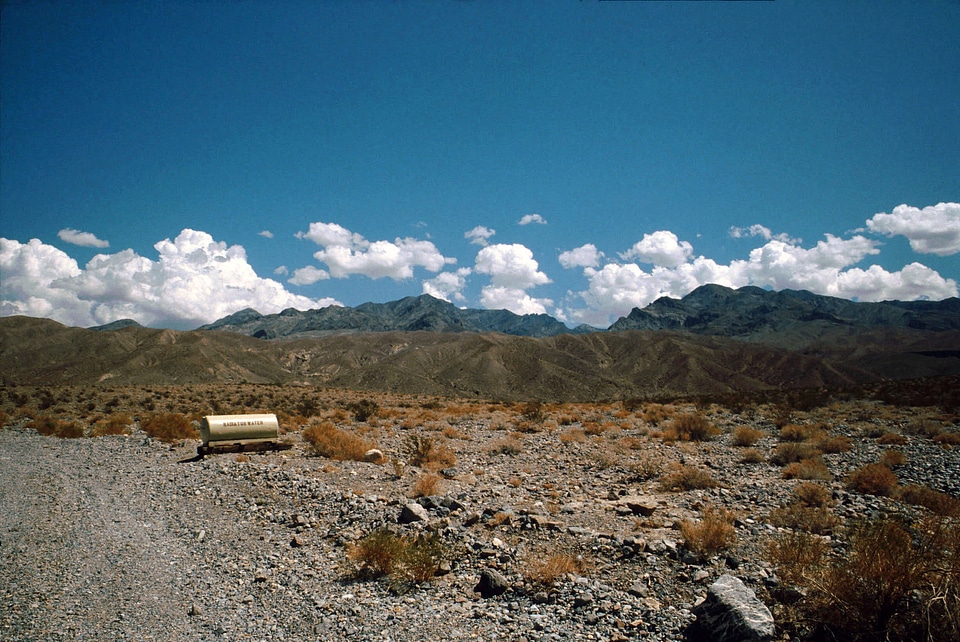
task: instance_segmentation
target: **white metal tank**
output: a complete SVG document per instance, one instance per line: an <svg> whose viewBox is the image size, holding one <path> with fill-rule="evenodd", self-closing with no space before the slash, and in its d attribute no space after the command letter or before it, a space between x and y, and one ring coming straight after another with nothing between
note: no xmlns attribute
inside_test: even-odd
<svg viewBox="0 0 960 642"><path fill-rule="evenodd" d="M244 414L242 415L217 415L205 416L200 423L200 434L203 446L214 446L225 443L236 444L246 444L255 442L277 440L279 424L275 414Z"/></svg>

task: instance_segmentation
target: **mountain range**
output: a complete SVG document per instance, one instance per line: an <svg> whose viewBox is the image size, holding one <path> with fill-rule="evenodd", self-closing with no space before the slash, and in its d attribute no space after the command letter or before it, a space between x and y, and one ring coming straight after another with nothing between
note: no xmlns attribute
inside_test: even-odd
<svg viewBox="0 0 960 642"><path fill-rule="evenodd" d="M693 395L807 388L837 388L881 381L960 374L960 301L857 303L800 292L704 286L680 300L662 299L617 321L606 331L585 328L571 329L547 315L517 315L504 311L463 310L428 296L412 297L392 303L263 315L248 309L192 332L147 328L125 321L89 329L67 327L49 319L0 317L0 382L4 385L151 385L230 382L309 385L363 390L508 400L577 401Z"/></svg>

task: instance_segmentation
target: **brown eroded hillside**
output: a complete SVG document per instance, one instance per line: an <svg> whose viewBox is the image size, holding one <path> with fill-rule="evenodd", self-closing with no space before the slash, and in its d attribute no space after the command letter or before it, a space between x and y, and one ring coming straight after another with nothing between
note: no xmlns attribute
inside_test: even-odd
<svg viewBox="0 0 960 642"><path fill-rule="evenodd" d="M843 386L880 380L960 373L960 359L948 349L960 344L960 333L952 331L936 333L886 329L842 337L842 341L825 342L800 352L731 338L662 331L633 331L533 338L491 333L385 332L339 335L316 338L267 341L229 332L161 330L132 326L107 333L68 327L49 320L12 317L0 319L0 364L4 382L18 384L160 384L217 382L298 383L362 390L517 400L568 401L720 393L769 389Z"/></svg>

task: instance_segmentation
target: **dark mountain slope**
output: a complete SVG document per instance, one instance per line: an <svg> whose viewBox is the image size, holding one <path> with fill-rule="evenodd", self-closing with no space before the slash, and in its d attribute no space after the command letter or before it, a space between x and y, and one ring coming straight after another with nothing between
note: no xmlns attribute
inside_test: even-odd
<svg viewBox="0 0 960 642"><path fill-rule="evenodd" d="M198 329L203 330L225 330L265 339L289 338L355 332L421 331L438 332L497 332L520 336L552 336L565 333L591 331L587 329L570 330L562 323L547 315L518 315L505 310L463 310L448 302L426 295L385 303L366 303L354 308L334 306L319 309L303 311L288 309L278 314L262 315L253 310L245 310Z"/></svg>

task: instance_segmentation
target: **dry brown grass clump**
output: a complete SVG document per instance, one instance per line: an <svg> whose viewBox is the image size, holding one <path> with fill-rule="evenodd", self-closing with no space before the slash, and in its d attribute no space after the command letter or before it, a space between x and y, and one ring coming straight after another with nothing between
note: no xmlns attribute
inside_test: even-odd
<svg viewBox="0 0 960 642"><path fill-rule="evenodd" d="M523 576L527 581L546 586L553 586L558 580L567 575L574 575L582 573L586 567L582 558L569 553L560 552L545 556L531 556L522 571Z"/></svg>
<svg viewBox="0 0 960 642"><path fill-rule="evenodd" d="M762 452L755 448L747 448L742 453L740 463L747 464L758 464L763 462L765 458Z"/></svg>
<svg viewBox="0 0 960 642"><path fill-rule="evenodd" d="M952 642L960 637L960 524L939 518L929 520L912 528L892 519L864 522L851 531L849 550L845 555L830 559L828 546L819 538L803 533L780 536L768 545L767 554L784 580L807 591L798 606L803 618L818 629L817 639L839 639L855 641L906 641Z"/></svg>
<svg viewBox="0 0 960 642"><path fill-rule="evenodd" d="M661 477L660 482L661 488L666 491L682 491L713 488L719 486L719 482L715 479L706 470L695 467L676 464L671 467L671 472Z"/></svg>
<svg viewBox="0 0 960 642"><path fill-rule="evenodd" d="M331 421L321 421L310 425L301 432L302 439L308 443L316 454L335 460L344 460L363 461L365 453L376 447L374 443L355 434L338 428Z"/></svg>
<svg viewBox="0 0 960 642"><path fill-rule="evenodd" d="M940 492L925 486L910 484L898 489L896 495L899 500L913 505L922 506L940 515L952 517L960 517L960 499L948 494Z"/></svg>
<svg viewBox="0 0 960 642"><path fill-rule="evenodd" d="M780 440L786 442L798 442L823 440L826 436L826 430L822 424L812 425L785 424L781 429L779 436Z"/></svg>
<svg viewBox="0 0 960 642"><path fill-rule="evenodd" d="M415 435L408 438L407 445L409 453L408 463L412 465L433 470L437 470L455 465L457 460L456 456L450 448L436 439L429 437Z"/></svg>
<svg viewBox="0 0 960 642"><path fill-rule="evenodd" d="M788 464L782 471L782 479L798 479L828 481L832 479L832 475L820 456L817 456Z"/></svg>
<svg viewBox="0 0 960 642"><path fill-rule="evenodd" d="M819 441L818 444L819 449L825 454L836 454L846 452L852 449L852 442L850 438L845 436L836 436L832 437L827 437Z"/></svg>
<svg viewBox="0 0 960 642"><path fill-rule="evenodd" d="M766 433L748 426L738 426L733 433L733 445L737 447L748 447L752 446L760 439L766 436Z"/></svg>
<svg viewBox="0 0 960 642"><path fill-rule="evenodd" d="M680 530L683 537L685 546L701 560L705 560L720 552L736 544L736 533L733 523L733 516L726 511L707 507L703 511L700 521L684 520L680 525Z"/></svg>
<svg viewBox="0 0 960 642"><path fill-rule="evenodd" d="M109 416L101 419L94 424L90 434L93 436L120 435L129 434L133 421L129 414L123 413L114 413Z"/></svg>
<svg viewBox="0 0 960 642"><path fill-rule="evenodd" d="M880 463L873 463L865 465L854 471L848 476L847 485L850 489L860 493L878 496L892 496L898 486L898 480L895 474L886 466Z"/></svg>
<svg viewBox="0 0 960 642"><path fill-rule="evenodd" d="M77 421L68 421L59 419L49 415L40 415L33 420L26 424L27 428L35 430L38 434L46 436L55 436L61 438L79 438L84 436L83 426Z"/></svg>
<svg viewBox="0 0 960 642"><path fill-rule="evenodd" d="M821 452L817 447L810 443L786 442L778 445L771 459L771 463L782 466L807 459L812 459L820 456Z"/></svg>
<svg viewBox="0 0 960 642"><path fill-rule="evenodd" d="M440 475L432 472L428 472L418 476L410 492L410 497L414 498L434 496L439 494L442 486L442 479Z"/></svg>
<svg viewBox="0 0 960 642"><path fill-rule="evenodd" d="M884 445L903 445L907 443L906 438L899 434L890 432L886 432L876 439L877 443Z"/></svg>
<svg viewBox="0 0 960 642"><path fill-rule="evenodd" d="M673 418L662 434L662 438L666 441L690 441L697 442L709 440L720 432L701 412L680 414Z"/></svg>
<svg viewBox="0 0 960 642"><path fill-rule="evenodd" d="M805 481L794 489L792 502L784 507L778 508L771 512L769 518L771 523L776 526L798 530L820 535L831 534L840 521L830 510L832 499L830 491L820 484Z"/></svg>
<svg viewBox="0 0 960 642"><path fill-rule="evenodd" d="M196 439L200 436L186 415L179 413L168 412L154 415L141 424L141 428L152 438L165 442L173 442L185 439Z"/></svg>
<svg viewBox="0 0 960 642"><path fill-rule="evenodd" d="M901 466L906 463L906 456L901 451L893 450L886 450L881 456L879 462L880 463L888 467L892 468L896 466Z"/></svg>

